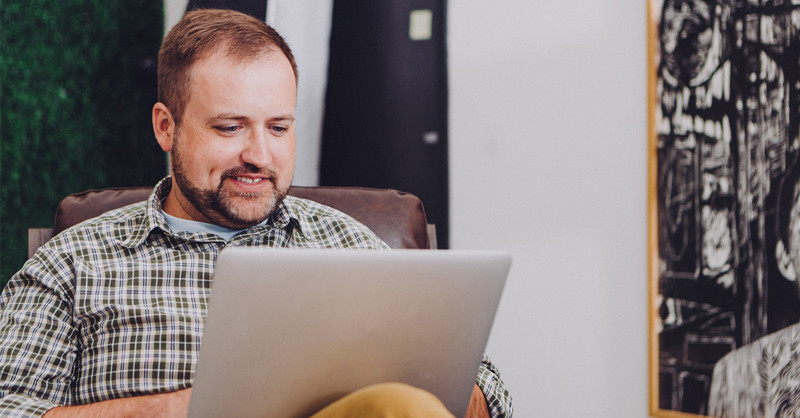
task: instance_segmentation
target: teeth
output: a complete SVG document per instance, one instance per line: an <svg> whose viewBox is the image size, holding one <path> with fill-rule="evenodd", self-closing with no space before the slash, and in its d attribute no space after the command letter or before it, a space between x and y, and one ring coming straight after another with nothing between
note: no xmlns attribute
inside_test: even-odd
<svg viewBox="0 0 800 418"><path fill-rule="evenodd" d="M259 179L255 179L244 177L237 177L236 179L239 181L246 183L251 184L257 183L262 181L264 179L258 178Z"/></svg>

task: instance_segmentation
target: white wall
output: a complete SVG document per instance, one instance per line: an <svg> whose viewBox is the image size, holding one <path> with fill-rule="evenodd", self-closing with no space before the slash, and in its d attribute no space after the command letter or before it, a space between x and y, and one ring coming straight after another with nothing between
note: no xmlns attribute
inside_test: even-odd
<svg viewBox="0 0 800 418"><path fill-rule="evenodd" d="M164 0L164 33L165 37L169 31L182 17L190 0Z"/></svg>
<svg viewBox="0 0 800 418"><path fill-rule="evenodd" d="M451 246L462 249L488 248L509 250L514 256L514 264L487 350L501 369L505 382L513 393L517 417L647 417L647 336L646 189L647 130L646 119L646 2L616 0L538 1L498 0L459 0L448 2L450 95Z"/></svg>
<svg viewBox="0 0 800 418"><path fill-rule="evenodd" d="M299 81L297 103L295 114L296 120L296 161L293 181L293 185L304 186L318 186L319 161L327 78L331 19L333 0L270 0L267 4L267 22L281 34L292 49L299 70Z"/></svg>

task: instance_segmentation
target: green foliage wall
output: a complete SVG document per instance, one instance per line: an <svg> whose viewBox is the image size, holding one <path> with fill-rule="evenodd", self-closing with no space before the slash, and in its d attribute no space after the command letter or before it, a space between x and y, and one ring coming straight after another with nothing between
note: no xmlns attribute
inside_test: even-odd
<svg viewBox="0 0 800 418"><path fill-rule="evenodd" d="M27 249L27 227L51 227L57 201L69 194L87 189L114 186L152 185L165 174L165 156L155 143L150 122L150 110L156 98L155 64L163 29L163 1L119 0L2 0L0 11L0 78L0 155L1 159L0 198L0 289L25 262Z"/></svg>

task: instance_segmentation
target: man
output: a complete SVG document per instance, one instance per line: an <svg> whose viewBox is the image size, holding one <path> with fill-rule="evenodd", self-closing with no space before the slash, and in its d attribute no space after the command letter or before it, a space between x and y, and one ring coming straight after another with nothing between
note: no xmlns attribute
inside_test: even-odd
<svg viewBox="0 0 800 418"><path fill-rule="evenodd" d="M148 201L112 211L65 231L43 246L9 282L0 299L0 415L95 416L185 416L188 408L211 278L217 254L224 246L262 246L377 249L388 247L367 228L341 213L313 202L286 196L292 178L294 162L294 113L298 75L291 52L282 38L264 23L235 11L201 10L188 13L168 34L159 53L159 101L152 110L153 129L161 148L171 153L173 175L157 184ZM443 406L430 393L402 385L390 384L364 388L323 410L324 416L351 415L367 404L391 408L419 408L416 413L424 415L442 412ZM511 414L510 400L490 362L483 363L471 403L486 416L490 410L498 415Z"/></svg>

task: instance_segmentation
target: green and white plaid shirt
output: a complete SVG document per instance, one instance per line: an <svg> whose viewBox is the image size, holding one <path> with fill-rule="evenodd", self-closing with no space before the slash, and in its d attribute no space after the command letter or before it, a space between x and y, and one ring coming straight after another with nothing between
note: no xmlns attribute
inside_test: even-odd
<svg viewBox="0 0 800 418"><path fill-rule="evenodd" d="M269 246L278 247L384 249L389 247L366 227L338 211L308 200L287 197L267 223L250 228L228 242L215 235L204 233L172 232L166 224L160 203L170 190L168 178L158 184L148 200L111 211L73 227L53 238L36 253L10 281L0 296L0 416L37 416L56 406L84 404L132 396L169 392L191 387L197 361L212 275L217 255L225 246ZM494 366L485 358L476 379L485 393L493 415L510 416L511 401Z"/></svg>

